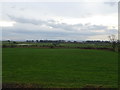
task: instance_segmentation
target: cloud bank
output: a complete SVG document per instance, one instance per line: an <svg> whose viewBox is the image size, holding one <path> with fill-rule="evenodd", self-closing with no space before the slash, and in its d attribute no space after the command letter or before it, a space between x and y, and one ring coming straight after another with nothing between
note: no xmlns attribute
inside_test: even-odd
<svg viewBox="0 0 120 90"><path fill-rule="evenodd" d="M30 4L24 3L5 3L3 7L3 15L4 15L2 19L6 21L7 22L15 22L12 27L3 27L3 40L9 39L14 40L39 39L50 39L57 40L55 39L74 40L108 40L108 35L115 34L116 36L118 32L117 25L117 7L116 3L107 3L101 2L103 3L28 3Z"/></svg>

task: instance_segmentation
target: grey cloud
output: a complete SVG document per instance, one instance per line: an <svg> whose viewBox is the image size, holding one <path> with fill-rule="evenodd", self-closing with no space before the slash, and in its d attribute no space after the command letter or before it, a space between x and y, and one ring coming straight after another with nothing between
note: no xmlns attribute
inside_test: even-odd
<svg viewBox="0 0 120 90"><path fill-rule="evenodd" d="M116 29L109 29L105 32L113 34L118 34L118 30Z"/></svg>
<svg viewBox="0 0 120 90"><path fill-rule="evenodd" d="M15 6L11 6L11 8L15 8Z"/></svg>
<svg viewBox="0 0 120 90"><path fill-rule="evenodd" d="M67 30L73 30L73 29L72 25L69 25L65 23L57 23L57 25L55 20L42 21L44 20L42 20L28 19L19 17L19 18L12 16L8 15L11 19L17 21L15 22L24 23L30 23L35 25L39 25L42 24L40 25L44 24L48 26L50 26L54 28L61 28Z"/></svg>
<svg viewBox="0 0 120 90"><path fill-rule="evenodd" d="M17 21L15 22L24 23L28 23L36 25L44 25L49 26L56 29L62 29L68 31L84 30L105 30L109 27L101 25L91 25L90 23L88 24L84 24L84 25L80 23L78 24L71 25L66 23L57 23L57 21L53 20L44 21L42 20L28 19L19 17L19 18L12 16L8 15L11 19Z"/></svg>
<svg viewBox="0 0 120 90"><path fill-rule="evenodd" d="M67 40L65 39L72 40L84 40L91 36L100 35L106 35L106 33L88 32L90 31L76 32L62 32L58 30L58 32L54 31L53 32L42 30L43 31L36 30L38 31L34 31L34 28L31 32L31 29L30 31L23 29L19 29L15 28L18 30L13 30L13 28L9 28L5 27L7 28L3 28L3 39L7 38L8 36L10 40L11 39L15 40L14 39L16 40L19 36L19 40L23 39L21 40L30 39L62 39Z"/></svg>
<svg viewBox="0 0 120 90"><path fill-rule="evenodd" d="M17 21L15 22L25 23L29 23L37 25L40 24L47 23L45 21L32 19L28 19L21 17L23 18L19 17L16 17L8 15L7 16L11 19Z"/></svg>
<svg viewBox="0 0 120 90"><path fill-rule="evenodd" d="M22 30L21 29L16 31L12 31L7 29L8 28L5 29L4 27L3 34L3 39L7 38L8 37L16 39L18 37L19 37L21 41L21 39L24 40L28 38L29 39L65 39L63 40L70 39L68 40L72 39L70 40L77 39L82 39L80 38L74 38L77 37L82 37L83 35L84 39L86 38L84 34L80 33L82 34L75 33L71 33L59 32L45 32L44 30L42 31L34 31L36 32L32 31L28 31Z"/></svg>
<svg viewBox="0 0 120 90"><path fill-rule="evenodd" d="M3 37L5 34L8 35L10 34L8 33L12 33L9 35L13 34L19 34L17 35L22 34L25 38L25 35L30 35L32 38L32 36L35 37L37 35L44 35L48 37L48 36L51 37L56 37L61 36L62 37L67 36L71 37L72 36L84 36L82 37L97 35L101 34L105 34L105 33L91 32L89 30L85 30L81 32L69 31L71 32L61 31L58 29L58 31L51 31L43 29L41 30L34 30L34 27L32 31L30 26L30 30L26 30L26 28L22 28L16 27L17 28L12 27L14 28L5 27L4 29L3 27Z"/></svg>
<svg viewBox="0 0 120 90"><path fill-rule="evenodd" d="M3 38L8 37L8 36L11 37L24 36L21 38L25 38L25 40L28 36L31 40L32 38L36 39L40 37L46 38L50 39L48 38L55 38L62 39L69 38L73 39L77 38L75 39L81 39L78 37L84 37L84 39L90 36L101 35L105 35L111 33L116 33L117 30L116 29L110 30L109 31L107 26L99 25L83 24L79 23L79 24L70 25L66 23L58 23L54 20L50 20L46 21L30 19L24 18L20 18L12 16L9 16L11 19L16 21L18 23L13 27L7 27L3 28ZM51 31L49 28L39 28L37 27L43 24L47 26L53 27ZM92 32L96 30L105 30L105 32ZM24 25L23 27L21 26ZM31 25L32 24L34 25ZM35 28L36 27L38 28ZM62 38L59 38L60 37Z"/></svg>
<svg viewBox="0 0 120 90"><path fill-rule="evenodd" d="M105 2L103 3L111 6L113 6L117 5L117 2Z"/></svg>
<svg viewBox="0 0 120 90"><path fill-rule="evenodd" d="M59 28L70 31L75 30L73 28L74 26L73 25L69 25L65 23L60 23L56 24L53 23L49 24L48 25L54 28Z"/></svg>
<svg viewBox="0 0 120 90"><path fill-rule="evenodd" d="M108 28L107 26L99 25L91 25L87 27L91 30L104 30Z"/></svg>

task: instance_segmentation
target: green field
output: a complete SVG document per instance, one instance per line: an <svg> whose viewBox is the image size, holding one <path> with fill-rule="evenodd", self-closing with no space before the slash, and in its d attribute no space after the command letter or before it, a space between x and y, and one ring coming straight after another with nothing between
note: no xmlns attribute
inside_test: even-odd
<svg viewBox="0 0 120 90"><path fill-rule="evenodd" d="M74 49L48 49L28 48L3 48L2 56L3 68L3 83L22 83L39 84L41 88L42 87L67 87L79 88L83 87L87 85L100 86L100 85L104 87L117 87L118 75L118 57L117 59L118 54L116 52L100 50L94 50Z"/></svg>
<svg viewBox="0 0 120 90"><path fill-rule="evenodd" d="M52 44L54 43L39 43L25 42L19 42L15 43L11 42L11 43L4 41L2 43L4 48L5 47L13 47L11 48L16 47L47 47L51 48L53 46L54 47L58 47L61 48L59 47L64 48L99 48L97 49L101 48L112 49L112 45L109 43L67 43L69 42L65 43L60 43L55 46ZM23 44L28 44L26 45L21 45Z"/></svg>

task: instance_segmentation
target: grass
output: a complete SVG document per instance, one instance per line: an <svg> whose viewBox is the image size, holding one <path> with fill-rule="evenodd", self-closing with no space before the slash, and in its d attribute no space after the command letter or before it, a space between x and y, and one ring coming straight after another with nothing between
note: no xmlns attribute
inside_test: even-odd
<svg viewBox="0 0 120 90"><path fill-rule="evenodd" d="M112 48L111 44L105 43L101 44L97 43L99 44L95 43L97 44L91 43L92 44L86 43L61 43L57 44L57 47L62 47L75 48L105 48L112 49ZM53 43L39 43L25 42L17 42L17 44L15 44L12 42L8 43L10 42L3 41L5 42L2 42L3 46L8 46L6 47L12 46L17 47L21 47L23 46L18 44L30 44L31 47L49 47L53 46ZM28 46L27 45L27 47L28 47Z"/></svg>
<svg viewBox="0 0 120 90"><path fill-rule="evenodd" d="M97 86L101 85L104 87L117 87L118 76L117 75L118 69L117 63L118 65L117 53L115 52L109 51L95 50L91 50L71 49L49 49L21 48L3 48L3 55L2 53L3 59L3 83L24 83L39 84L41 88L42 87L64 87L79 88L83 87L87 85L92 85Z"/></svg>

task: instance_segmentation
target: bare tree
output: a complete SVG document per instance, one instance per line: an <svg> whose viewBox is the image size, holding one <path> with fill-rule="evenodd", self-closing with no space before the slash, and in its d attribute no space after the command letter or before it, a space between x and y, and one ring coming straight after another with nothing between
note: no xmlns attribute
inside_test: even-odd
<svg viewBox="0 0 120 90"><path fill-rule="evenodd" d="M108 36L109 39L112 44L112 47L115 51L117 46L117 41L115 40L117 40L115 35L112 35Z"/></svg>
<svg viewBox="0 0 120 90"><path fill-rule="evenodd" d="M7 40L9 43L9 45L11 41L9 40Z"/></svg>
<svg viewBox="0 0 120 90"><path fill-rule="evenodd" d="M110 42L115 42L116 40L116 39L115 35L110 35L109 37L108 35Z"/></svg>

